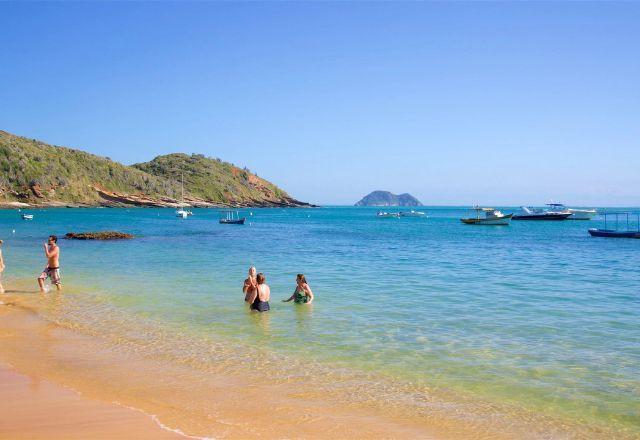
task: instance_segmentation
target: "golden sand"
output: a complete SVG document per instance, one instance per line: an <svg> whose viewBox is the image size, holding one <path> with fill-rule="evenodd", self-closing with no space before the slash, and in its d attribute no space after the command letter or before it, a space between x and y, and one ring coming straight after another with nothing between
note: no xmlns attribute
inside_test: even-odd
<svg viewBox="0 0 640 440"><path fill-rule="evenodd" d="M17 440L24 439L122 439L157 440L183 439L184 436L162 429L152 418L132 409L83 397L75 392L34 377L23 376L6 367L0 367L0 433L0 438Z"/></svg>

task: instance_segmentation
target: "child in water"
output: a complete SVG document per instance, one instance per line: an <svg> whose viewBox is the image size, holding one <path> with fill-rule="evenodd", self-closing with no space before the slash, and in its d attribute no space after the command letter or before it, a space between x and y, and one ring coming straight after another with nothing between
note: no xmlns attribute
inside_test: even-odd
<svg viewBox="0 0 640 440"><path fill-rule="evenodd" d="M245 293L245 302L249 302L250 298L252 298L254 293L257 286L256 275L257 272L255 267L253 266L249 268L247 280L246 278L243 285L243 293Z"/></svg>
<svg viewBox="0 0 640 440"><path fill-rule="evenodd" d="M283 302L288 302L292 300L296 303L306 304L310 304L313 302L314 296L312 291L306 280L304 274L297 274L296 281L297 285L295 290L293 294L287 299L283 300Z"/></svg>

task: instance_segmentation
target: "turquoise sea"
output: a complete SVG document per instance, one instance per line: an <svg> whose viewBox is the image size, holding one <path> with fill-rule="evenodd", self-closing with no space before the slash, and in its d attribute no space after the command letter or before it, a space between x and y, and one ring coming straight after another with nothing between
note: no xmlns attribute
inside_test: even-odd
<svg viewBox="0 0 640 440"><path fill-rule="evenodd" d="M506 405L580 424L587 423L632 436L640 434L640 240L591 238L586 229L603 225L603 221L515 222L505 227L464 226L458 219L467 213L462 207L425 207L428 218L377 219L373 208L328 207L313 209L247 209L248 222L246 226L219 225L217 210L194 209L194 216L183 221L167 209L33 209L34 221L23 221L16 210L0 210L0 229L6 263L5 286L30 278L34 280L45 265L41 247L48 234L102 230L116 230L136 234L135 240L114 242L60 241L65 304L54 319L107 332L131 332L134 324L142 322L170 335L171 345L194 357L202 340L234 348L224 355L230 364L241 358L243 351L263 350L286 364L308 365L321 371L344 369L397 385L384 391L386 399L406 400L410 389L450 390L476 402L479 408ZM249 313L243 303L242 284L250 264L265 274L273 292L269 317ZM305 273L317 299L311 306L279 302L293 293L296 273ZM296 370L278 369L280 375L296 374ZM375 386L368 388L375 400Z"/></svg>

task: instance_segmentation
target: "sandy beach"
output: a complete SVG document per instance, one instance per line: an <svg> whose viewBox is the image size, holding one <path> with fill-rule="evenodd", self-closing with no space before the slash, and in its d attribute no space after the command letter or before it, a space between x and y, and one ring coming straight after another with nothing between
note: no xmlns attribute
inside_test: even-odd
<svg viewBox="0 0 640 440"><path fill-rule="evenodd" d="M0 438L5 439L116 439L181 439L185 436L161 428L152 417L135 410L126 408L115 404L87 398L74 391L38 378L21 375L5 365L0 365L0 415Z"/></svg>

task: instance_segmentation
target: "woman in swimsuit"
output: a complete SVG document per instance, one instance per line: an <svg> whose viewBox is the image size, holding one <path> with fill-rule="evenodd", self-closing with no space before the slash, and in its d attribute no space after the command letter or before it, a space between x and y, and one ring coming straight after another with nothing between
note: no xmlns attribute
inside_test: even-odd
<svg viewBox="0 0 640 440"><path fill-rule="evenodd" d="M288 302L294 300L295 303L310 304L313 302L314 296L312 291L306 280L304 274L297 274L296 281L297 285L295 290L291 297L290 297L282 302Z"/></svg>
<svg viewBox="0 0 640 440"><path fill-rule="evenodd" d="M242 291L245 293L245 302L249 302L250 297L254 294L257 286L256 277L256 268L252 266L249 269L248 274L248 278L244 282Z"/></svg>
<svg viewBox="0 0 640 440"><path fill-rule="evenodd" d="M258 273L256 277L256 282L257 284L255 289L250 297L251 303L251 310L255 310L259 312L265 312L271 310L268 302L270 298L270 290L269 286L265 282L265 277L263 273Z"/></svg>

